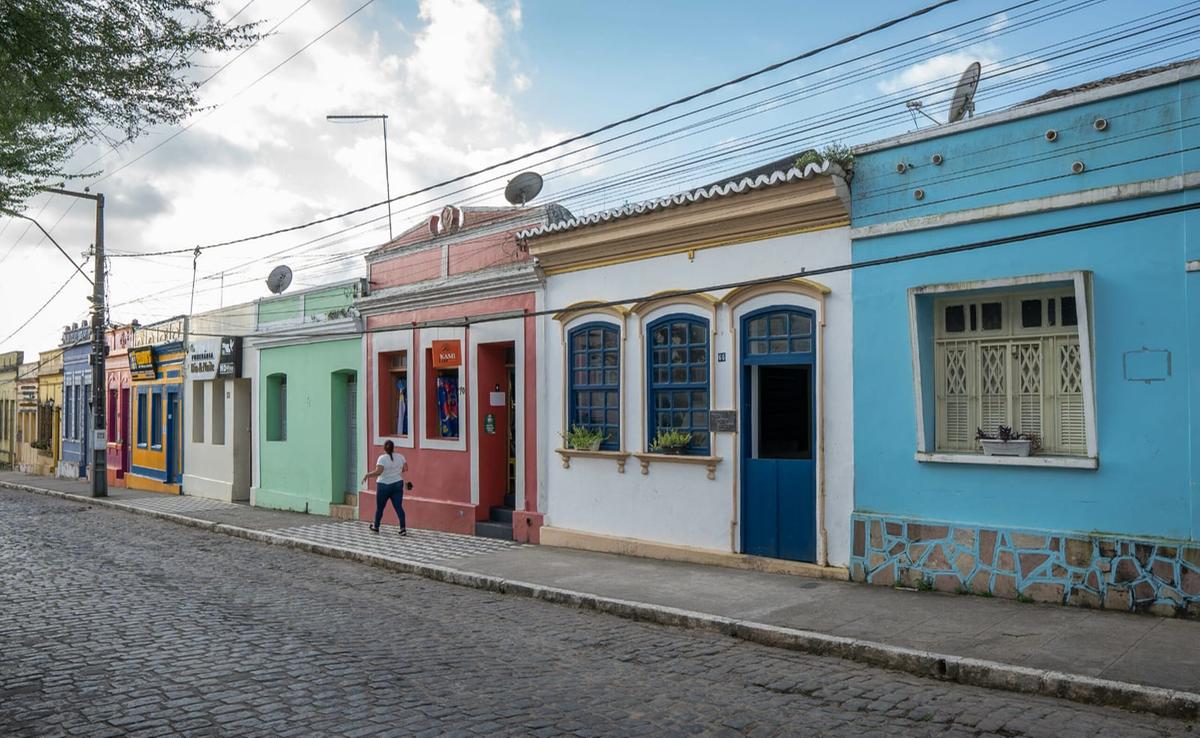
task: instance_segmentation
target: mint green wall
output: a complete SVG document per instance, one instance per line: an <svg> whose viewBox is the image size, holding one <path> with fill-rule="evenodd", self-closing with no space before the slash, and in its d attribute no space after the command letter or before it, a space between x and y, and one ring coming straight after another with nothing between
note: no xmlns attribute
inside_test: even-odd
<svg viewBox="0 0 1200 738"><path fill-rule="evenodd" d="M325 317L330 311L340 311L350 307L353 303L354 297L354 288L349 285L311 292L304 295L304 304L305 320L315 317Z"/></svg>
<svg viewBox="0 0 1200 738"><path fill-rule="evenodd" d="M329 514L329 505L343 502L345 471L345 393L347 375L351 374L358 379L360 396L363 390L360 339L325 341L262 349L259 355L259 387L265 388L268 375L284 373L287 377L287 441L267 441L265 425L261 423L256 441L260 454L260 483L255 496L256 506ZM259 391L259 418L267 418L267 392ZM360 422L355 433L360 459L365 442Z"/></svg>
<svg viewBox="0 0 1200 738"><path fill-rule="evenodd" d="M288 320L294 320L299 318L302 305L303 297L299 295L265 300L258 304L258 323L263 324Z"/></svg>

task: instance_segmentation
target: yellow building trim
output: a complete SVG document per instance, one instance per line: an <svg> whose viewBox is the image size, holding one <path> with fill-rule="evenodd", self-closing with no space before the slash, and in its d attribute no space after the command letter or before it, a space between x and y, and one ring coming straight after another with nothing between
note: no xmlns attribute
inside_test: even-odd
<svg viewBox="0 0 1200 738"><path fill-rule="evenodd" d="M761 295L782 293L801 294L815 299L822 302L831 291L829 287L815 281L802 278L750 285L734 288L719 301L732 309L753 298Z"/></svg>
<svg viewBox="0 0 1200 738"><path fill-rule="evenodd" d="M710 312L721 302L715 297L705 292L684 294L679 294L675 291L665 290L654 294L647 299L634 304L630 310L635 314L642 316L660 307L675 304L690 304Z"/></svg>
<svg viewBox="0 0 1200 738"><path fill-rule="evenodd" d="M559 267L545 267L544 272L548 275L557 275L611 266L665 256L689 253L718 247L748 243L775 238L834 229L849 226L849 218L813 226L787 228L758 234L751 236L717 238L707 241L697 241L613 257L585 261Z"/></svg>
<svg viewBox="0 0 1200 738"><path fill-rule="evenodd" d="M599 301L582 301L571 304L553 315L553 319L565 323L584 313L600 313L610 315L623 323L629 311L626 307L607 305Z"/></svg>

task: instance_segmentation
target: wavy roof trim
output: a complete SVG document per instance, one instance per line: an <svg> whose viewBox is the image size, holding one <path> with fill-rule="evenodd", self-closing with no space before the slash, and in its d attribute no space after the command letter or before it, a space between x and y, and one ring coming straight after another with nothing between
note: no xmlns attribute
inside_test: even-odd
<svg viewBox="0 0 1200 738"><path fill-rule="evenodd" d="M515 238L524 239L569 231L579 228L628 218L677 207L750 192L788 183L841 172L840 168L827 160L820 163L811 163L802 168L794 166L755 176L747 176L665 197L624 206L586 216L576 217L518 232Z"/></svg>

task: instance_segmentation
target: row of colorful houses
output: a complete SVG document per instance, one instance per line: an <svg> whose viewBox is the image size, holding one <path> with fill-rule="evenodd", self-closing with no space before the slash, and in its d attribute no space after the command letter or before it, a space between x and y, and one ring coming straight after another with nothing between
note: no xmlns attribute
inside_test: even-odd
<svg viewBox="0 0 1200 738"><path fill-rule="evenodd" d="M359 481L389 439L407 458L414 487L404 498L410 526L586 549L848 578L877 585L919 587L1123 610L1200 615L1200 374L1190 363L1200 352L1200 241L1196 237L1200 161L1192 145L1200 64L1188 63L1133 73L1045 96L1006 110L857 147L851 160L790 157L686 193L577 218L555 203L514 208L448 206L367 255L363 277L160 323L109 328L106 367L109 483L345 518L370 519L376 499ZM57 348L26 364L19 353L0 356L0 461L36 473L87 475L87 330L68 329Z"/></svg>

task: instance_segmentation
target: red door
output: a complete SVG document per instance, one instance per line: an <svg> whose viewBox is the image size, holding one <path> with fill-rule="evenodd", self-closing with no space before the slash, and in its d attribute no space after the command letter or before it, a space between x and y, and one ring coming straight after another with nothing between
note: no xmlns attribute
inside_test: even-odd
<svg viewBox="0 0 1200 738"><path fill-rule="evenodd" d="M120 429L120 441L121 463L117 476L122 479L130 468L130 388L122 388L121 392L119 425Z"/></svg>

